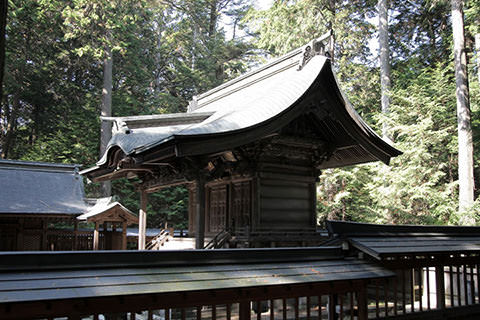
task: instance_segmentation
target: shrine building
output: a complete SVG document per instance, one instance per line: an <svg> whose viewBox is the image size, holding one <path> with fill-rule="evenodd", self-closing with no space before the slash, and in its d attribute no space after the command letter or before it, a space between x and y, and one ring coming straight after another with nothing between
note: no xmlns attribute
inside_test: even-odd
<svg viewBox="0 0 480 320"><path fill-rule="evenodd" d="M347 166L380 160L388 165L391 158L401 153L374 132L352 107L341 90L335 77L325 44L326 39L320 38L259 68L193 98L186 113L123 117L109 117L102 120L113 122L113 135L103 156L95 166L80 172L96 183L125 177L140 179L141 208L139 217L141 229L145 229L147 194L169 186L184 184L190 188L189 232L196 236L196 248L204 248L204 237L214 237L227 229L232 238L233 246L251 246L255 247L283 245L290 234L291 245L318 245L316 210L316 182L322 169ZM139 248L145 248L141 230Z"/></svg>

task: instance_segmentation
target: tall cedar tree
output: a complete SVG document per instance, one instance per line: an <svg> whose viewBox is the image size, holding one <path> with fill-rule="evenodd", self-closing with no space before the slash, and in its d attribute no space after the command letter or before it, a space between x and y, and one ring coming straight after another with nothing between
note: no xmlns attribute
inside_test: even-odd
<svg viewBox="0 0 480 320"><path fill-rule="evenodd" d="M454 47L455 72L456 84L456 94L458 129L458 163L459 185L459 212L462 224L474 224L476 219L468 214L468 210L472 207L474 200L473 154L473 146L471 122L471 115L469 97L467 62L465 47L463 5L463 0L452 0L452 23Z"/></svg>
<svg viewBox="0 0 480 320"><path fill-rule="evenodd" d="M390 69L390 55L389 44L388 21L388 0L379 0L377 6L378 6L379 24L379 40L380 62L381 95L381 108L384 119L388 118L390 99L391 80ZM382 137L386 140L391 140L389 132L389 127L385 119L382 124Z"/></svg>

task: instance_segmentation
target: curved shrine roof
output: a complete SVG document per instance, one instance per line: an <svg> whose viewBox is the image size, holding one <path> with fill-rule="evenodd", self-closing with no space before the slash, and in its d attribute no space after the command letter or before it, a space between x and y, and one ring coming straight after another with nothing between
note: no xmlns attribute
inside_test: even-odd
<svg viewBox="0 0 480 320"><path fill-rule="evenodd" d="M314 118L319 135L319 140L325 141L331 151L318 168L336 167L380 160L388 164L390 158L402 154L377 135L359 116L343 94L332 71L330 59L314 52L315 41L255 70L194 98L191 102L188 113L146 116L109 118L103 120L114 121L114 133L105 153L96 166L81 172L88 175L112 162L114 150L121 149L125 155L136 158L136 162L144 162L144 156L155 151L168 149L173 157L204 155L221 152L262 139L267 136L274 134L294 120L303 115Z"/></svg>

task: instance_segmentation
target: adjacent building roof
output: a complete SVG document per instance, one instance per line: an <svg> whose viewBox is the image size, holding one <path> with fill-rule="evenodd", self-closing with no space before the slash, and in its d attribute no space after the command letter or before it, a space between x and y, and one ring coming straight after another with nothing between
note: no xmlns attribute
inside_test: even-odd
<svg viewBox="0 0 480 320"><path fill-rule="evenodd" d="M252 72L246 74L196 97L190 102L189 113L152 116L108 118L103 119L115 122L115 133L110 141L106 152L96 166L82 172L94 180L102 175L117 178L110 174L118 168L118 150L138 164L181 157L212 154L224 151L256 141L275 134L291 122L304 116L314 125L318 141L326 145L326 154L318 163L318 169L335 167L380 160L388 164L390 158L402 153L382 139L363 121L350 104L342 92L332 71L330 59L323 55L322 39L316 40L277 59Z"/></svg>
<svg viewBox="0 0 480 320"><path fill-rule="evenodd" d="M84 196L83 179L78 173L79 166L77 165L44 163L40 162L32 162L12 160L0 160L0 214L37 214L70 215L77 215L86 211L87 207L84 201Z"/></svg>
<svg viewBox="0 0 480 320"><path fill-rule="evenodd" d="M331 235L347 241L355 248L379 260L392 257L416 255L459 254L476 254L480 253L480 227L434 226L400 225L379 225L359 223L334 221L328 221L327 227Z"/></svg>
<svg viewBox="0 0 480 320"><path fill-rule="evenodd" d="M165 293L229 289L340 281L392 277L394 273L370 262L344 259L340 247L324 248L245 249L205 251L201 250L179 251L137 252L85 252L17 253L0 253L0 304L29 301L88 298L95 294L96 298L153 293Z"/></svg>
<svg viewBox="0 0 480 320"><path fill-rule="evenodd" d="M89 222L97 222L101 223L106 222L126 222L128 225L133 224L138 224L138 217L120 203L112 200L112 197L106 197L104 198L97 199L95 205L89 208L87 212L77 217L78 220Z"/></svg>

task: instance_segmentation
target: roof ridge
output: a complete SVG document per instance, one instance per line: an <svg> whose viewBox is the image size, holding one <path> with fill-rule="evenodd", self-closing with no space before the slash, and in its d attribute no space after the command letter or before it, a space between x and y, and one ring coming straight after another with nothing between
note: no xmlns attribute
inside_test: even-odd
<svg viewBox="0 0 480 320"><path fill-rule="evenodd" d="M101 116L100 119L103 121L113 122L112 130L112 134L119 132L130 133L130 129L150 128L177 125L183 125L201 122L214 114L214 112L198 112L196 113L175 113L165 114L145 115L118 117L105 117Z"/></svg>
<svg viewBox="0 0 480 320"><path fill-rule="evenodd" d="M37 171L54 172L69 172L73 173L77 171L83 165L79 164L67 164L59 163L39 162L19 160L14 160L0 159L0 169L8 169Z"/></svg>
<svg viewBox="0 0 480 320"><path fill-rule="evenodd" d="M226 92L223 96L241 89L271 76L286 69L297 66L299 71L300 71L307 62L315 55L320 54L328 57L329 53L325 49L324 41L329 39L332 35L331 31L321 36L310 41L306 44L294 49L287 53L264 64L258 68L239 76L203 93L193 97L189 104L187 112L192 112L201 108L204 105L199 105L198 101L201 100L230 87L242 81L252 77L264 71L282 63L296 56L301 54L299 59L286 66L284 66L279 70L276 69L258 79L254 78L239 88L234 88L230 91ZM209 100L206 104L210 102Z"/></svg>

